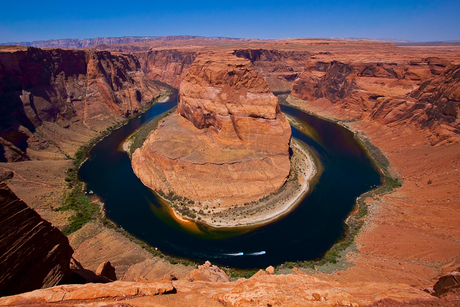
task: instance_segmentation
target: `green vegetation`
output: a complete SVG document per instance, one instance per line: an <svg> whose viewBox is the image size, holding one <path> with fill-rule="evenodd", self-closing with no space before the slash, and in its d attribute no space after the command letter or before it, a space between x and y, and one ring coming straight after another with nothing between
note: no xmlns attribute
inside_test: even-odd
<svg viewBox="0 0 460 307"><path fill-rule="evenodd" d="M204 213L201 209L199 213L195 209L191 209L186 205L194 205L196 202L185 197L180 196L171 191L167 194L160 190L155 192L167 202L168 202L170 207L177 211L181 216L190 218L191 219L196 219L198 214L202 214ZM198 219L202 220L199 216Z"/></svg>
<svg viewBox="0 0 460 307"><path fill-rule="evenodd" d="M158 126L161 121L166 117L170 115L176 111L176 106L168 111L158 116L154 119L143 126L135 133L129 138L133 141L129 151L129 155L131 156L137 148L140 148L148 137L151 132L157 129Z"/></svg>
<svg viewBox="0 0 460 307"><path fill-rule="evenodd" d="M313 269L330 264L335 264L339 262L346 249L353 245L355 236L356 236L365 223L365 218L369 212L368 205L364 200L368 198L372 198L378 201L380 196L389 193L402 186L403 182L400 178L391 171L391 166L389 161L382 151L370 142L363 132L356 132L355 137L367 152L370 158L374 163L377 169L379 169L382 175L382 185L361 195L356 202L356 209L354 213L349 216L346 222L343 236L337 240L335 244L327 252L317 259L308 261L286 262L277 267L278 270L286 269L291 269L295 267ZM339 124L350 130L345 124L346 123L357 121L358 120L342 120L325 118L304 110L290 103L284 96L280 101L281 104L285 104L322 119Z"/></svg>
<svg viewBox="0 0 460 307"><path fill-rule="evenodd" d="M91 202L83 193L83 184L78 177L78 170L81 164L83 163L92 147L103 138L109 134L112 130L126 123L126 120L114 126L109 127L85 145L81 146L75 154L73 161L73 167L68 169L65 180L70 191L67 192L63 205L59 210L64 211L71 210L75 213L69 218L69 225L63 228L62 232L66 235L76 231L92 219L101 218L99 207L99 205Z"/></svg>
<svg viewBox="0 0 460 307"><path fill-rule="evenodd" d="M67 235L81 228L85 224L98 214L99 210L99 205L91 202L81 193L79 189L73 188L67 196L61 209L63 212L70 209L76 212L69 219L69 226L62 230L64 234Z"/></svg>
<svg viewBox="0 0 460 307"><path fill-rule="evenodd" d="M65 199L63 205L60 209L62 211L66 211L70 210L75 213L69 218L69 225L63 228L62 231L66 236L78 230L85 224L91 220L101 220L105 226L109 223L101 215L99 205L90 201L83 193L83 184L78 177L78 171L81 165L85 160L88 155L91 148L101 140L110 134L113 130L126 124L133 117L138 116L139 112L134 113L136 114L125 114L130 116L113 125L108 127L103 131L101 131L99 135L80 147L73 159L73 167L69 168L65 180L69 189L65 194ZM145 105L140 111L140 113L144 112L152 106L155 102L154 100L153 102Z"/></svg>
<svg viewBox="0 0 460 307"><path fill-rule="evenodd" d="M256 269L240 270L229 268L222 268L222 269L231 279L232 280L236 280L240 278L244 278L248 279L258 272L258 270Z"/></svg>

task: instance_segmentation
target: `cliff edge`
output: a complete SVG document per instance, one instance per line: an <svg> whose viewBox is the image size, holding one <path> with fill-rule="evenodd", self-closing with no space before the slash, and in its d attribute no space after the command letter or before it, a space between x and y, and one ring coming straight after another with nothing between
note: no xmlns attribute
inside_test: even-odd
<svg viewBox="0 0 460 307"><path fill-rule="evenodd" d="M42 288L55 286L70 274L70 262L73 252L68 240L61 232L39 216L34 210L30 208L11 191L4 182L0 182L0 296L16 294Z"/></svg>

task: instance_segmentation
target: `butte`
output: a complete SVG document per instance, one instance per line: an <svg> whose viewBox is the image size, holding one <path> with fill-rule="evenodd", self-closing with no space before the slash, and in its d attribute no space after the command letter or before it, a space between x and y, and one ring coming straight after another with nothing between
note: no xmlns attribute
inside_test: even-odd
<svg viewBox="0 0 460 307"><path fill-rule="evenodd" d="M180 85L177 111L163 120L156 130L152 131L144 144L132 154L132 165L135 173L146 186L165 195L183 199L186 203L212 207L229 208L256 201L277 191L283 186L290 172L290 151L291 129L287 120L281 111L277 98L271 93L267 84L249 60L229 54L208 54L199 56L192 64L189 72Z"/></svg>

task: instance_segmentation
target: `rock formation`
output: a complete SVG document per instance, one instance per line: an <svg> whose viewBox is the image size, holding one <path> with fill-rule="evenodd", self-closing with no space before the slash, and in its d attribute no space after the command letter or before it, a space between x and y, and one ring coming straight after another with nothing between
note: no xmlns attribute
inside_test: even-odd
<svg viewBox="0 0 460 307"><path fill-rule="evenodd" d="M142 70L146 76L152 79L157 79L177 87L188 72L190 66L197 56L197 52L192 50L174 50L153 50L146 52L137 53L136 56L138 57Z"/></svg>
<svg viewBox="0 0 460 307"><path fill-rule="evenodd" d="M403 284L369 282L341 283L328 279L325 275L310 276L302 273L285 275L270 275L261 270L249 279L242 278L233 282L194 280L189 278L170 281L138 282L128 282L118 281L106 284L65 285L4 298L0 298L0 306L9 306L34 304L39 305L79 306L201 306L205 307L214 306L310 306L326 307L335 306L366 306L387 297L397 304L407 300L417 300L416 303L431 302L433 297L422 291Z"/></svg>
<svg viewBox="0 0 460 307"><path fill-rule="evenodd" d="M257 48L259 49L238 49L233 52L236 56L249 59L268 84L271 91L289 91L292 87L293 83L301 73L303 70L305 62L312 56L311 52L303 50L284 50Z"/></svg>
<svg viewBox="0 0 460 307"><path fill-rule="evenodd" d="M118 280L117 279L116 272L115 268L111 265L110 261L106 261L102 263L101 263L96 270L96 275L110 279L112 281Z"/></svg>
<svg viewBox="0 0 460 307"><path fill-rule="evenodd" d="M230 279L225 272L218 267L212 264L208 261L206 261L205 264L198 266L198 268L190 272L187 278L191 281L197 281L218 282L230 282Z"/></svg>
<svg viewBox="0 0 460 307"><path fill-rule="evenodd" d="M355 61L332 61L312 60L308 61L304 71L294 83L291 96L319 104L326 105L330 103L344 115L350 118L361 118L368 117L385 125L416 124L420 127L429 127L432 134L431 139L434 144L444 141L451 142L459 137L460 132L459 128L460 120L458 116L460 106L459 65L451 65L447 60L434 57L429 57L418 61L414 60L406 62L376 62L372 63Z"/></svg>
<svg viewBox="0 0 460 307"><path fill-rule="evenodd" d="M254 66L268 84L271 91L283 91L290 90L295 79L300 75L304 68L305 63L313 53L301 50L280 50L269 48L256 48L254 49L238 49L231 51L236 56L250 60ZM178 87L188 72L191 65L199 53L193 49L177 49L153 50L142 52L138 52L134 54L139 60L143 72L150 78L157 79ZM122 51L125 49L130 50L129 46L121 46Z"/></svg>
<svg viewBox="0 0 460 307"><path fill-rule="evenodd" d="M56 285L69 275L70 271L69 264L73 251L67 238L56 228L42 218L22 201L8 188L4 182L0 182L0 296L15 294L41 288L46 288Z"/></svg>
<svg viewBox="0 0 460 307"><path fill-rule="evenodd" d="M267 85L248 60L229 55L211 55L197 58L180 86L177 113L165 120L156 131L152 133L141 149L136 150L133 156L132 165L136 174L145 184L153 189L167 194L171 192L194 201L209 202L214 206L227 206L255 201L277 190L283 185L290 170L289 154L290 128L289 124L280 110L277 99L270 91Z"/></svg>
<svg viewBox="0 0 460 307"><path fill-rule="evenodd" d="M48 50L18 47L14 50L0 48L0 162L30 160L27 149L44 150L60 142L56 140L51 140L36 133L37 128L45 123L57 123L61 127L66 129L78 126L97 131L103 130L124 118L128 114L139 110L159 96L163 87L156 82L145 77L136 58L129 55L114 55L108 52L83 51L54 49Z"/></svg>

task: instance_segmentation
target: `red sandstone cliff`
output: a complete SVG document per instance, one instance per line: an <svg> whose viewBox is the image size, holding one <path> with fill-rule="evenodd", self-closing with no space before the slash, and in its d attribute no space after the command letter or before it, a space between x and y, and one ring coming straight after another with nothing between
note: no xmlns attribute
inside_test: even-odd
<svg viewBox="0 0 460 307"><path fill-rule="evenodd" d="M52 287L56 285L69 275L70 271L69 264L73 251L67 238L56 228L39 216L34 210L30 208L9 189L4 182L0 182L0 296L16 294L42 288Z"/></svg>
<svg viewBox="0 0 460 307"><path fill-rule="evenodd" d="M236 56L248 59L250 60L268 84L271 91L290 91L293 83L302 72L306 61L312 56L311 52L303 50L291 50L261 49L238 49L233 52Z"/></svg>
<svg viewBox="0 0 460 307"><path fill-rule="evenodd" d="M258 48L254 49L228 49L236 56L250 60L254 66L268 84L271 91L283 91L290 90L295 79L300 75L303 70L305 63L312 53L308 51L298 50L280 50L269 48ZM188 72L192 63L199 54L206 51L199 48L193 49L169 49L151 50L147 52L139 52L132 54L138 58L141 65L142 70L149 78L161 80L177 87Z"/></svg>
<svg viewBox="0 0 460 307"><path fill-rule="evenodd" d="M311 60L307 63L304 71L294 83L291 95L298 98L326 107L333 107L344 116L350 118L362 118L369 117L374 121L389 126L409 124L416 124L419 128L428 127L431 132L431 137L433 144L444 141L450 142L459 140L459 126L460 120L458 116L460 104L458 72L460 68L455 65L449 66L449 62L438 58L431 57L420 61L400 62L384 62L330 61Z"/></svg>
<svg viewBox="0 0 460 307"><path fill-rule="evenodd" d="M160 95L162 87L154 81L145 77L136 58L129 55L115 55L108 52L82 51L57 49L45 50L34 48L20 48L16 51L0 50L0 161L28 160L27 148L39 150L48 148L53 141L34 134L37 127L46 122L58 123L61 127L68 128L72 123L99 132L124 117L125 114L137 111Z"/></svg>
<svg viewBox="0 0 460 307"><path fill-rule="evenodd" d="M178 87L180 83L187 73L190 66L195 59L198 53L197 51L189 50L184 50L171 49L167 50L154 50L146 52L136 53L135 56L138 57L142 70L146 76L152 79L157 79L172 85Z"/></svg>
<svg viewBox="0 0 460 307"><path fill-rule="evenodd" d="M202 56L195 60L180 87L177 113L166 120L133 155L133 168L137 176L148 186L155 190L160 190L167 194L171 192L183 197L201 202L211 202L214 206L220 204L226 206L254 201L276 191L283 185L290 170L289 154L290 126L280 110L277 99L270 91L267 85L248 60L226 54Z"/></svg>

